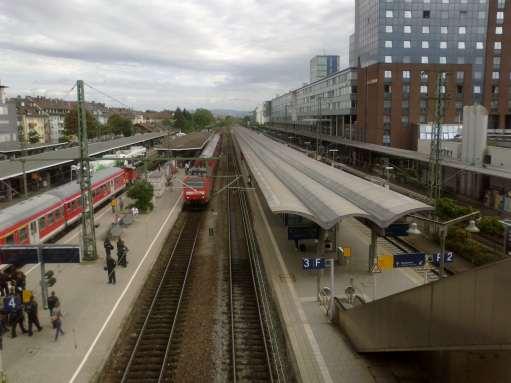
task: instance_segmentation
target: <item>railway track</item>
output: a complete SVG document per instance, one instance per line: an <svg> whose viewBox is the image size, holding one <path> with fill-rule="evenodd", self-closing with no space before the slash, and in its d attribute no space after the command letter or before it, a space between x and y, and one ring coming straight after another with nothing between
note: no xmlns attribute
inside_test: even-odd
<svg viewBox="0 0 511 383"><path fill-rule="evenodd" d="M199 231L201 212L188 212L185 223L179 234L152 301L150 305L142 327L139 333L120 382L132 383L149 382L160 382L167 381L176 362L180 347L172 347L179 342L179 333L175 330L179 314L196 245Z"/></svg>
<svg viewBox="0 0 511 383"><path fill-rule="evenodd" d="M275 340L273 336L274 329L270 322L269 303L263 293L267 292L262 288L260 279L263 275L257 273L257 266L254 253L256 249L244 193L238 189L244 185L238 181L229 188L227 194L228 229L229 281L229 296L231 348L231 382L276 382L285 381L285 376ZM226 154L229 174L234 175L240 174L231 146Z"/></svg>

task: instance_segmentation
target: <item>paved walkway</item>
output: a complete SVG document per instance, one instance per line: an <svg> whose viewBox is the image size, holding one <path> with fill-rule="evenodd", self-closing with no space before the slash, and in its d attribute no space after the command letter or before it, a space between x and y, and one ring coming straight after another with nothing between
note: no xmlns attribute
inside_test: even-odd
<svg viewBox="0 0 511 383"><path fill-rule="evenodd" d="M90 382L96 375L107 358L123 323L123 319L129 311L169 232L178 216L181 209L180 190L166 190L162 197L156 199L154 211L150 214L137 216L133 224L124 230L122 236L130 250L128 258L129 262L127 269L117 268L117 285L107 285L107 277L104 269L104 252L102 243L107 229L113 220L111 209L108 205L96 213L98 251L100 258L96 262L77 265L48 265L47 268L55 271L57 282L53 288L60 299L64 313L63 328L66 333L55 342L48 312L42 309L39 281L40 275L38 265L25 267L28 288L34 290L39 306L39 317L44 330L39 333L35 332L33 337L18 334L17 338L4 337L3 361L10 382L24 383L49 382L53 383L68 382ZM78 244L80 228L76 228L61 239L59 243Z"/></svg>

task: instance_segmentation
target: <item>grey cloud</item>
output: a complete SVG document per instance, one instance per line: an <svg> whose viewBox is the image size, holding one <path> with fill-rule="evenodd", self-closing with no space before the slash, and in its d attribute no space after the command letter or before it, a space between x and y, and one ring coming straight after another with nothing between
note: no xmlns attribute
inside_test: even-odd
<svg viewBox="0 0 511 383"><path fill-rule="evenodd" d="M80 77L138 108L154 108L182 106L193 108L198 106L249 109L267 98L301 85L308 77L308 61L314 54L327 53L339 54L347 62L348 36L352 29L354 0L258 0L199 0L189 1L157 0L146 6L138 0L126 0L115 2L104 0L46 0L0 1L0 78L11 87L11 92L29 92L35 89L45 89L47 95L60 95L74 77Z"/></svg>

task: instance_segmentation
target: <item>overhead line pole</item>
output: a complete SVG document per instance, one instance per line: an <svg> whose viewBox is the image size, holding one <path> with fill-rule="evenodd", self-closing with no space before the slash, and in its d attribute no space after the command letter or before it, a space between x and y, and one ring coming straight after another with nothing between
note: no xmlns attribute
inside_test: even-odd
<svg viewBox="0 0 511 383"><path fill-rule="evenodd" d="M82 80L77 80L77 97L78 105L77 109L78 115L78 133L80 148L80 159L79 164L80 184L82 208L82 229L83 259L89 261L97 260L97 252L95 235L94 216L94 211L92 199L92 187L90 162L88 150L87 128L84 89L84 84Z"/></svg>

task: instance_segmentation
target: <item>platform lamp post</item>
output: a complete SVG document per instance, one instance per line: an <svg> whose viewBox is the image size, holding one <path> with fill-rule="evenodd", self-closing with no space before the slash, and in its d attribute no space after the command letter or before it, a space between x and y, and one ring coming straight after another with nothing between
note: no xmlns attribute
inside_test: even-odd
<svg viewBox="0 0 511 383"><path fill-rule="evenodd" d="M332 159L331 166L334 167L334 159L335 153L336 153L340 150L336 149L329 149L329 152L333 153L332 154Z"/></svg>
<svg viewBox="0 0 511 383"><path fill-rule="evenodd" d="M449 228L455 224L460 223L465 221L469 221L468 226L464 228L467 233L476 233L480 231L475 222L474 218L480 214L479 210L471 213L443 222L425 217L414 215L410 215L412 218L437 225L440 227L440 238L441 242L440 261L440 268L439 273L441 278L446 278L445 269L445 252L446 240ZM407 232L408 234L415 235L420 235L421 231L418 228L417 223L412 222Z"/></svg>
<svg viewBox="0 0 511 383"><path fill-rule="evenodd" d="M310 154L308 153L310 150L311 141L305 141L304 144L306 145L307 151L307 156Z"/></svg>

